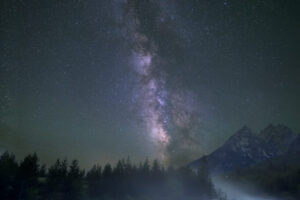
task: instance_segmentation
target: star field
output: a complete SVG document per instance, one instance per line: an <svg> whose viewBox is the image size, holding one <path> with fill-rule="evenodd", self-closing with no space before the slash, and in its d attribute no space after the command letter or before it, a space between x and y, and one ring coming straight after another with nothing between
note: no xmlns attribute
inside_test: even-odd
<svg viewBox="0 0 300 200"><path fill-rule="evenodd" d="M165 1L143 0L66 1L5 0L0 2L0 131L0 151L9 150L20 156L36 151L47 162L51 162L58 157L79 158L83 166L89 166L93 163L113 162L118 159L129 156L136 161L144 160L146 157L159 159L168 164L180 165L210 152L222 144L228 137L245 124L257 131L270 123L283 123L299 133L300 93L300 27L299 2L295 0L213 1Z"/></svg>

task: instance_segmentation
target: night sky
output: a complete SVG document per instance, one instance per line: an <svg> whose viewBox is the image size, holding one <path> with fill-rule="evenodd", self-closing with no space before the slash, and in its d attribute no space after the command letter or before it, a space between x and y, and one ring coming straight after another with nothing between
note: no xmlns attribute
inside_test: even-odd
<svg viewBox="0 0 300 200"><path fill-rule="evenodd" d="M0 7L0 151L8 150L15 153L18 158L35 151L39 154L43 162L50 163L59 157L77 158L83 167L89 167L94 163L114 162L118 159L130 156L133 161L140 161L149 158L157 158L166 164L182 165L212 151L224 143L228 137L245 124L257 132L270 123L287 125L295 131L300 133L300 1L294 0L160 0L100 0L51 0L47 1L33 0L1 0Z"/></svg>

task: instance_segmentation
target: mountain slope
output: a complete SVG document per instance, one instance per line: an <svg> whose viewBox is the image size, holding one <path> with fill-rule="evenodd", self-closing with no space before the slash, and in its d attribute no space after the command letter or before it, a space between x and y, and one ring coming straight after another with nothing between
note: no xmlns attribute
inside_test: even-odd
<svg viewBox="0 0 300 200"><path fill-rule="evenodd" d="M245 168L261 162L267 160L271 159L278 156L283 155L289 151L294 151L293 148L297 149L298 144L296 139L300 137L297 134L292 132L288 127L281 125L273 126L275 125L270 125L264 129L256 136L251 130L251 129L245 126L228 139L225 144L209 155L194 161L189 164L190 167L196 169L200 166L205 166L209 168L212 173L217 173L229 171L232 171L238 168Z"/></svg>

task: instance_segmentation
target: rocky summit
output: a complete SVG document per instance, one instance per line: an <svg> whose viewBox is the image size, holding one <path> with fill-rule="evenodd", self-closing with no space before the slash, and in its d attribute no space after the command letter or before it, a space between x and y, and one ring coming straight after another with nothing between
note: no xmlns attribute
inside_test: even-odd
<svg viewBox="0 0 300 200"><path fill-rule="evenodd" d="M204 166L208 168L211 173L217 173L230 171L235 170L239 168L245 168L250 166L261 162L267 160L286 154L295 153L299 153L299 148L300 138L299 134L295 133L290 129L283 125L273 125L271 124L257 134L254 134L250 128L246 126L243 127L239 130L226 141L223 146L222 146L210 154L192 162L188 165L193 169L197 169Z"/></svg>

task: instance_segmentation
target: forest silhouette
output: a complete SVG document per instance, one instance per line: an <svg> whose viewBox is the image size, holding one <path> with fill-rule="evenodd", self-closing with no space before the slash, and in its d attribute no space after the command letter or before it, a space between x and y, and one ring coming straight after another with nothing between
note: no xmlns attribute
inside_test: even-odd
<svg viewBox="0 0 300 200"><path fill-rule="evenodd" d="M207 171L205 168L200 168L197 172L185 167L175 169L171 167L165 168L156 159L151 163L147 158L144 162L137 164L133 164L129 158L118 161L116 165L107 164L103 166L95 165L88 171L81 169L77 160L74 160L69 163L67 159L62 160L57 159L55 163L48 168L46 166L39 163L39 159L36 153L27 156L18 163L14 155L6 152L0 156L0 199L12 199L10 200L28 199L32 200L39 199L59 200L94 199L127 199L129 200L142 199L210 199L216 197L216 193Z"/></svg>

